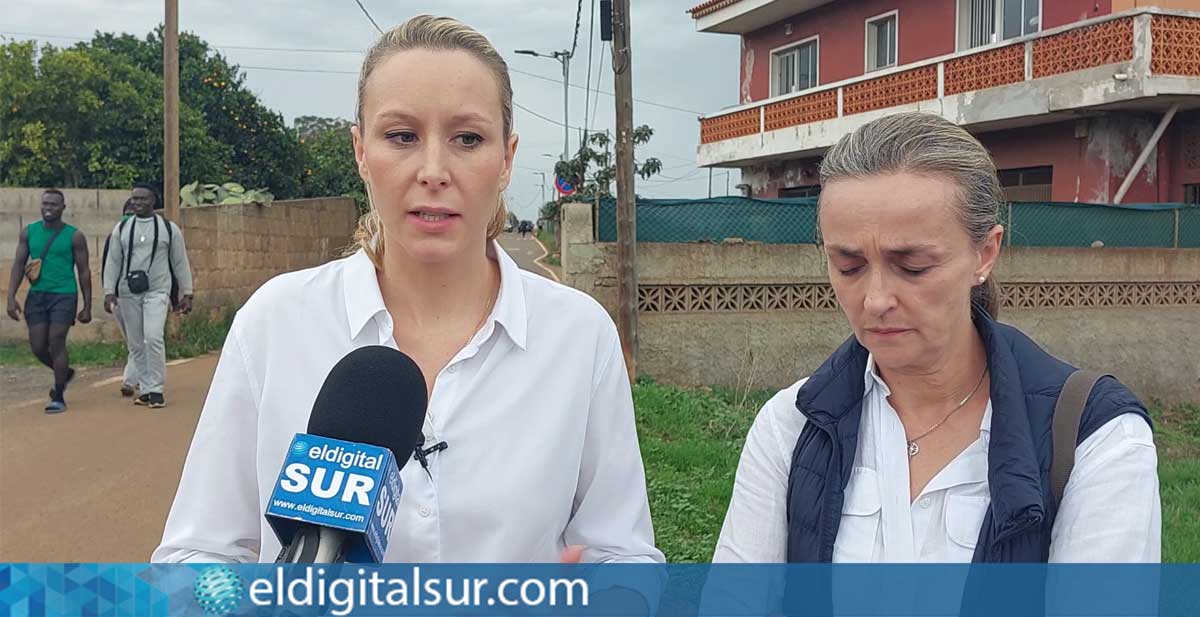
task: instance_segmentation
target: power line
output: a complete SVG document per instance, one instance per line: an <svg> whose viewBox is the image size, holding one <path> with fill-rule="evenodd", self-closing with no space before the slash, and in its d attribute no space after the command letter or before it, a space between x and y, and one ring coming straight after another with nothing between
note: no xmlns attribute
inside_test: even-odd
<svg viewBox="0 0 1200 617"><path fill-rule="evenodd" d="M3 34L11 36L17 36L35 38L50 38L57 39L76 40L81 41L90 39L72 36L52 35L15 32L0 32L0 34Z"/></svg>
<svg viewBox="0 0 1200 617"><path fill-rule="evenodd" d="M363 13L376 29L380 34L384 33L364 6L360 0L355 0L356 3L362 11Z"/></svg>
<svg viewBox="0 0 1200 617"><path fill-rule="evenodd" d="M209 47L221 49L230 49L256 51L283 52L319 53L342 54L354 54L361 55L365 53L362 49L310 48L294 47L278 47L231 45L208 42ZM5 35L28 37L37 39L41 38L75 40L81 41L92 40L88 38L72 36L16 32L0 32Z"/></svg>
<svg viewBox="0 0 1200 617"><path fill-rule="evenodd" d="M334 74L357 75L359 72L351 71L290 68L280 67L242 66L243 69L277 71L303 73L317 73ZM562 122L545 116L514 101L513 106L547 122L553 123L558 126L563 126ZM568 128L576 130L583 130L582 127L578 127L573 125L568 125Z"/></svg>
<svg viewBox="0 0 1200 617"><path fill-rule="evenodd" d="M691 159L672 154L669 154L661 152L657 152L653 150L645 149L644 151L650 154L653 154L663 158L668 158L686 162L689 165L695 166L695 159Z"/></svg>
<svg viewBox="0 0 1200 617"><path fill-rule="evenodd" d="M288 47L265 47L234 45L221 45L213 43L212 46L221 49L229 49L258 51L281 52L322 53L345 54L354 54L361 55L365 53L363 50L347 49L296 48Z"/></svg>
<svg viewBox="0 0 1200 617"><path fill-rule="evenodd" d="M585 143L587 139L588 113L591 91L591 81L593 50L594 31L596 11L595 8L595 0L592 0L589 21L588 57L587 74L585 81L585 103L584 110L585 116L583 124L584 128L584 134L583 139Z"/></svg>
<svg viewBox="0 0 1200 617"><path fill-rule="evenodd" d="M363 50L324 48L299 48L232 45L209 43L211 47L218 49L230 49L250 51L350 54L366 54ZM704 115L702 112L645 99L634 97L634 101L651 106L696 116ZM2 34L35 38L46 38L85 41L92 39L82 37L12 32L0 32ZM510 67L508 71L552 83L561 85L561 79L548 77L543 75ZM597 80L595 92L615 97L614 93L600 89L604 58L602 45L600 76ZM295 69L255 66L256 70L281 70L291 72L301 72ZM589 91L590 85L582 85L570 83L568 87Z"/></svg>
<svg viewBox="0 0 1200 617"><path fill-rule="evenodd" d="M275 71L305 73L316 73L333 74L356 75L359 72L351 71L328 70L314 69L305 69L281 67L241 66L244 69ZM563 126L562 122L545 116L514 101L513 106L547 122L553 123L558 126ZM569 129L579 130L583 130L581 126L567 125Z"/></svg>
<svg viewBox="0 0 1200 617"><path fill-rule="evenodd" d="M602 42L600 53L600 67L598 71L596 90L598 93L601 92L600 87L604 73L604 64L605 56L604 51L606 44ZM593 103L591 119L592 125L594 125L596 114L596 108L598 105L598 95ZM612 48L609 44L608 47Z"/></svg>
<svg viewBox="0 0 1200 617"><path fill-rule="evenodd" d="M519 104L514 101L513 105L517 108L545 121L561 126L565 125L560 121L555 120L530 109ZM571 129L582 130L581 127L574 126L568 124L567 127Z"/></svg>
<svg viewBox="0 0 1200 617"><path fill-rule="evenodd" d="M637 102L656 107L689 114L695 116L704 115L697 111L635 97L633 100ZM550 78L542 75L510 67L509 71L552 83L561 84L561 79ZM613 92L598 89L600 81L598 77L596 90L594 91L610 96L615 96ZM588 86L583 86L573 83L569 83L570 88L588 90ZM601 73L603 69L603 63L604 57L602 51L601 60Z"/></svg>
<svg viewBox="0 0 1200 617"><path fill-rule="evenodd" d="M643 183L651 184L657 186L674 183L675 182L699 178L706 169L700 168L686 175L673 178L666 176L658 176L666 179L663 181L659 181L652 179L642 180Z"/></svg>
<svg viewBox="0 0 1200 617"><path fill-rule="evenodd" d="M357 71L334 70L314 69L306 69L282 67L273 67L246 65L239 65L240 69L258 70L284 72L305 73L345 74L346 75L358 75Z"/></svg>
<svg viewBox="0 0 1200 617"><path fill-rule="evenodd" d="M582 7L582 0L578 0L577 5L577 14L575 23L573 43L568 61L574 57L577 47L580 22Z"/></svg>

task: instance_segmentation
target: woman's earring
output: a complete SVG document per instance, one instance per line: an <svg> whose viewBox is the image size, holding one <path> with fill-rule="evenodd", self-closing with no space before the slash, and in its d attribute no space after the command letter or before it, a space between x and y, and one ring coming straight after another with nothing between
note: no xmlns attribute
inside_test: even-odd
<svg viewBox="0 0 1200 617"><path fill-rule="evenodd" d="M986 280L986 276L979 276L978 279L978 283L982 285L983 284L984 284Z"/></svg>

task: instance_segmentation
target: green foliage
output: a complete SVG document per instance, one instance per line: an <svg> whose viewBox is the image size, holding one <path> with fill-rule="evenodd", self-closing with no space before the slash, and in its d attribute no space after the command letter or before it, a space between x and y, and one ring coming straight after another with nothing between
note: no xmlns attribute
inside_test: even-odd
<svg viewBox="0 0 1200 617"><path fill-rule="evenodd" d="M0 185L127 188L135 181L161 179L162 118L161 113L162 79L139 68L129 58L108 50L81 44L65 50L47 46L37 52L32 43L10 43L0 47L0 125ZM218 174L222 147L204 129L202 118L192 109L183 105L180 117L181 141L184 170Z"/></svg>
<svg viewBox="0 0 1200 617"><path fill-rule="evenodd" d="M255 189L247 190L240 184L233 182L228 182L220 185L216 184L202 184L194 182L181 188L181 202L186 207L217 204L222 205L249 204L258 204L270 206L275 197L265 189Z"/></svg>
<svg viewBox="0 0 1200 617"><path fill-rule="evenodd" d="M312 116L301 116L295 120L294 129L298 134L302 149L304 167L301 182L301 195L305 197L348 196L355 199L361 212L368 207L365 190L357 169L350 130L352 125L350 121L339 118L327 118Z"/></svg>
<svg viewBox="0 0 1200 617"><path fill-rule="evenodd" d="M334 118L306 115L297 117L294 122L294 128L303 141L331 131L344 131L348 143L350 139L350 130L353 125L351 121L340 118Z"/></svg>
<svg viewBox="0 0 1200 617"><path fill-rule="evenodd" d="M127 188L136 181L162 182L163 126L162 37L160 28L145 38L99 33L91 40L64 49L46 45L38 49L30 42L14 42L0 46L0 185L113 188ZM244 85L243 73L192 33L180 35L180 146L181 176L185 182L202 178L239 179L252 186L269 186L282 197L299 196L304 156L297 134L286 126L281 115L264 107Z"/></svg>
<svg viewBox="0 0 1200 617"><path fill-rule="evenodd" d="M545 203L539 210L538 216L539 220L552 220L557 221L561 210L559 201L551 201Z"/></svg>
<svg viewBox="0 0 1200 617"><path fill-rule="evenodd" d="M556 176L566 178L578 190L573 199L592 200L598 194L603 197L612 195L611 189L616 177L615 156L611 149L611 138L605 133L594 133L587 137L573 159L558 162L555 167ZM662 171L662 163L658 158L650 157L641 162L634 160L634 173L646 180ZM649 125L641 125L632 131L632 141L635 146L647 144L655 132ZM544 216L541 218L557 218L557 208L547 209L544 205L543 210L554 217Z"/></svg>

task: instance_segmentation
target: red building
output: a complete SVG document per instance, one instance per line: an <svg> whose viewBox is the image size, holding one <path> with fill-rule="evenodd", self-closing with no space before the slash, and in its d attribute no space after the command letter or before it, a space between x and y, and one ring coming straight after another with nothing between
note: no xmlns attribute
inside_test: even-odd
<svg viewBox="0 0 1200 617"><path fill-rule="evenodd" d="M736 34L742 38L738 106L702 117L698 161L701 166L739 168L754 197L805 196L818 191L817 169L822 153L844 134L884 114L917 110L941 115L975 133L993 154L1011 200L1111 203L1200 201L1200 0L742 0L710 0L689 10L699 32Z"/></svg>

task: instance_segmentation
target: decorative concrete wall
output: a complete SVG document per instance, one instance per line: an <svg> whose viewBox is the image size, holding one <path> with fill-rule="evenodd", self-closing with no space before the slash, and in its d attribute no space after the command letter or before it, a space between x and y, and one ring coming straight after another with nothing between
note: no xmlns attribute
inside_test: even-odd
<svg viewBox="0 0 1200 617"><path fill-rule="evenodd" d="M812 371L851 333L828 282L823 256L815 245L642 243L638 245L639 307L639 371L666 383L765 388L785 387ZM1200 401L1200 250L1006 248L996 274L1005 294L1000 319L1023 330L1052 353L1075 365L1111 372L1142 396L1170 401ZM565 282L592 295L615 315L617 304L616 244L595 242L589 204L569 204L564 210L562 259Z"/></svg>

